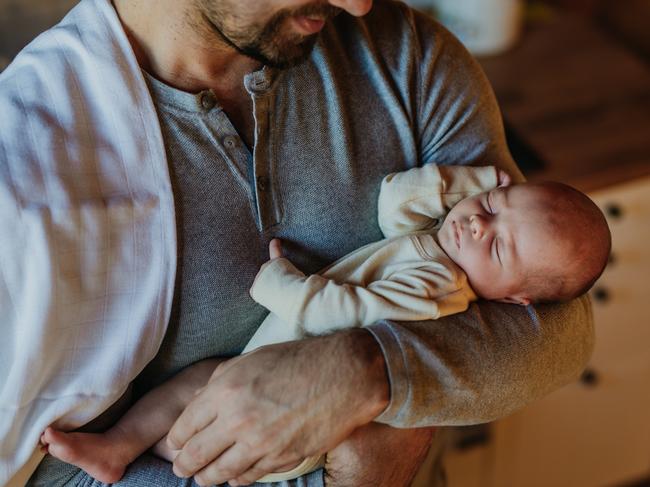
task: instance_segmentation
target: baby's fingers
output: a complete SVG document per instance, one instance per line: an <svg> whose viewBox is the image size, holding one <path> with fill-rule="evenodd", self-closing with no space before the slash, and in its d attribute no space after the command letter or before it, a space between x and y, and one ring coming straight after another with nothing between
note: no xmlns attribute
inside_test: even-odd
<svg viewBox="0 0 650 487"><path fill-rule="evenodd" d="M501 169L497 169L498 179L498 187L505 187L509 186L512 182L512 179L510 175Z"/></svg>
<svg viewBox="0 0 650 487"><path fill-rule="evenodd" d="M269 253L270 259L273 259L278 258L283 256L282 251L281 244L281 240L276 238L275 238L270 241L269 246Z"/></svg>

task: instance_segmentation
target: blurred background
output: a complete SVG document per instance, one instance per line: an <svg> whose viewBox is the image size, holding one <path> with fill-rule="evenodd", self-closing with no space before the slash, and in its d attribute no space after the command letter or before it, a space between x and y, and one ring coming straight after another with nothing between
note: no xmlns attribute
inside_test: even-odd
<svg viewBox="0 0 650 487"><path fill-rule="evenodd" d="M408 2L440 20L461 39L480 62L492 84L503 113L509 147L529 180L556 179L587 192L606 213L613 235L613 250L607 270L591 292L598 341L591 362L580 379L513 415L491 424L451 429L452 447L446 458L450 487L650 487L650 308L644 305L650 294L650 38L650 0L412 0ZM57 22L77 0L0 0L0 72L35 35Z"/></svg>
<svg viewBox="0 0 650 487"><path fill-rule="evenodd" d="M0 71L6 66L16 53L38 34L60 20L77 2L77 0L0 0Z"/></svg>

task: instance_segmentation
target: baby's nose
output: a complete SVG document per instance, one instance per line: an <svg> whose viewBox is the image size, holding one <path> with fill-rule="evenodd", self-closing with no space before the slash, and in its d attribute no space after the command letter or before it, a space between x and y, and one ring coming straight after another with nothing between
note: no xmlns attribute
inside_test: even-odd
<svg viewBox="0 0 650 487"><path fill-rule="evenodd" d="M481 239L485 233L485 223L486 223L482 217L478 215L471 215L469 221L470 219L470 230L473 238L477 240Z"/></svg>

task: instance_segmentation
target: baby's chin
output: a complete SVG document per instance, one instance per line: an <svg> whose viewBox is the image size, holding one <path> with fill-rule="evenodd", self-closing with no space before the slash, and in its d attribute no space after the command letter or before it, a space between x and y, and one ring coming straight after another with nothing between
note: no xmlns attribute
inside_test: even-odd
<svg viewBox="0 0 650 487"><path fill-rule="evenodd" d="M453 231L453 227L450 222L448 218L443 221L443 222L437 234L438 243L449 258L451 258L455 263L456 259L454 257L457 255L458 251L456 244L455 237Z"/></svg>

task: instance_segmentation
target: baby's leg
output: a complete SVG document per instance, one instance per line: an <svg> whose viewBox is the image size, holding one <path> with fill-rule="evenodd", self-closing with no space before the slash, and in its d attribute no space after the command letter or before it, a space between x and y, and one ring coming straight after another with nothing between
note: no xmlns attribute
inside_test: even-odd
<svg viewBox="0 0 650 487"><path fill-rule="evenodd" d="M63 461L78 466L99 481L106 483L115 483L122 477L127 465L155 444L154 452L171 462L176 454L159 440L163 439L189 402L194 398L196 391L206 384L220 361L219 359L208 359L188 367L169 380L149 392L133 405L115 425L104 433L65 433L49 427L42 435L41 442L50 454Z"/></svg>

